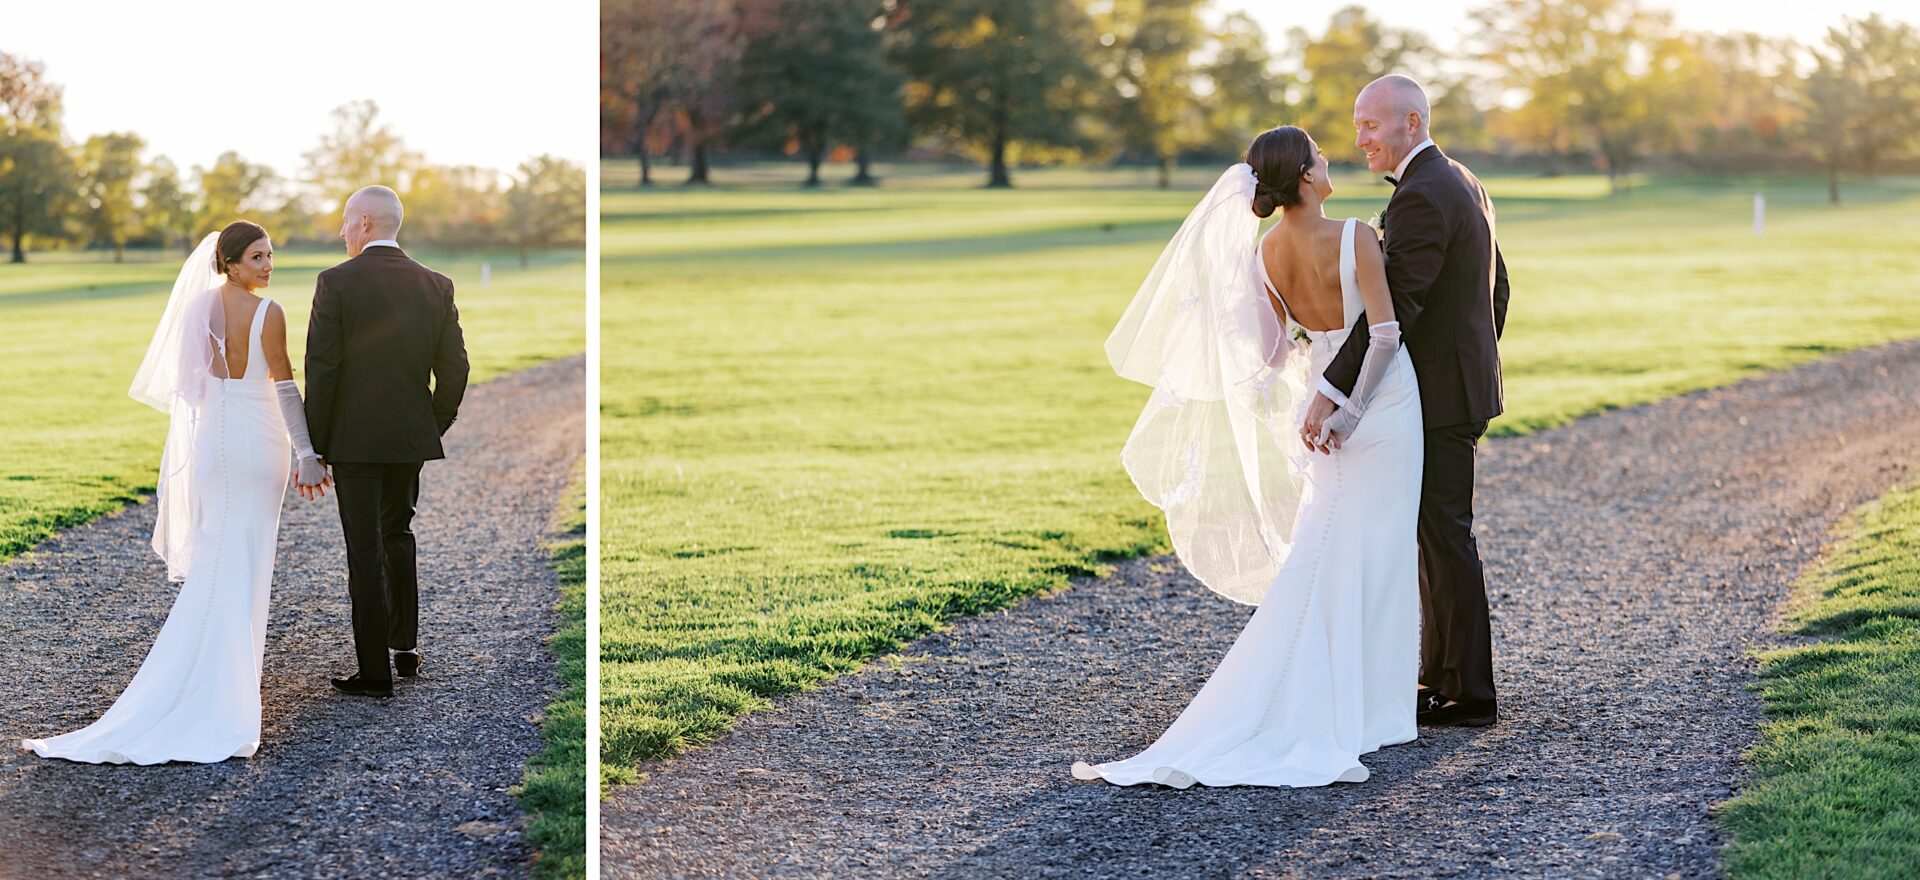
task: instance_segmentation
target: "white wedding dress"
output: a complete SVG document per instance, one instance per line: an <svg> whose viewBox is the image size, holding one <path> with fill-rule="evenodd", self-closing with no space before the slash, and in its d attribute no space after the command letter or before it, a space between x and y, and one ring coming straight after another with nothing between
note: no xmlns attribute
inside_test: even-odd
<svg viewBox="0 0 1920 880"><path fill-rule="evenodd" d="M1422 418L1415 372L1404 346L1395 352L1355 430L1332 455L1293 450L1290 470L1303 479L1289 537L1283 543L1268 539L1279 561L1258 608L1200 692L1156 742L1132 758L1096 765L1075 763L1074 776L1123 784L1306 786L1365 781L1370 773L1359 757L1382 747L1415 740L1420 614L1415 526L1422 471ZM1362 310L1354 259L1356 221L1346 221L1339 258L1344 329L1313 332L1286 318L1285 331L1300 341L1285 358L1305 360L1306 386L1311 389L1346 339ZM1174 543L1198 574L1221 565L1184 549L1178 533ZM1261 426L1261 430L1297 432L1303 409L1283 424ZM1262 264L1255 259L1257 285L1273 289ZM1168 507L1169 526L1176 527L1176 508Z"/></svg>
<svg viewBox="0 0 1920 880"><path fill-rule="evenodd" d="M162 505L155 541L170 565L184 570L184 582L161 630L131 682L99 720L79 731L22 743L40 756L94 763L156 764L171 761L206 763L251 756L258 748L261 728L260 680L265 643L269 593L281 512L292 466L291 441L261 350L262 327L271 301L263 297L251 320L246 360L238 378L229 378L224 346L214 333L212 358L192 403L176 405L168 455L187 449L189 461L163 463L162 491L187 495L184 510L178 497ZM179 517L176 535L167 535L169 516ZM177 433L190 432L192 441L176 448ZM178 552L163 548L170 536Z"/></svg>

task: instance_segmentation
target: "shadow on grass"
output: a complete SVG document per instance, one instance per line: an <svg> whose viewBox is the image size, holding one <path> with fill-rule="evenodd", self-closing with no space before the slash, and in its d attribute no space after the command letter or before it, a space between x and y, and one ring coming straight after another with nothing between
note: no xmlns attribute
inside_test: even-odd
<svg viewBox="0 0 1920 880"><path fill-rule="evenodd" d="M102 285L91 284L66 286L0 296L0 310L24 308L57 303L74 303L94 301L104 301L134 297L150 297L157 294L156 282L144 281Z"/></svg>
<svg viewBox="0 0 1920 880"><path fill-rule="evenodd" d="M1762 742L1749 754L1754 774L1742 794L1723 806L1722 819L1734 838L1727 849L1727 872L1735 878L1906 878L1920 861L1920 484L1909 484L1856 512L1845 529L1849 532L1801 584L1800 605L1789 618L1789 631L1826 640L1762 653L1760 689L1768 718Z"/></svg>
<svg viewBox="0 0 1920 880"><path fill-rule="evenodd" d="M858 206L828 203L817 206L793 207L765 207L746 200L739 200L737 204L690 208L679 205L664 206L658 211L601 211L600 220L601 224L655 224L667 226L689 221L750 218L756 221L795 216L836 216L896 212L900 208L889 205ZM822 191L823 195L835 195ZM782 195L793 195L783 191Z"/></svg>
<svg viewBox="0 0 1920 880"><path fill-rule="evenodd" d="M837 244L753 245L750 241L735 247L721 247L668 254L602 254L602 268L657 266L680 264L703 268L709 263L775 263L785 266L833 268L852 263L867 265L959 258L991 258L1083 247L1133 245L1165 239L1178 227L1178 223L1155 219L1112 223L1084 223L1012 233L997 233L974 236L934 236L899 241Z"/></svg>

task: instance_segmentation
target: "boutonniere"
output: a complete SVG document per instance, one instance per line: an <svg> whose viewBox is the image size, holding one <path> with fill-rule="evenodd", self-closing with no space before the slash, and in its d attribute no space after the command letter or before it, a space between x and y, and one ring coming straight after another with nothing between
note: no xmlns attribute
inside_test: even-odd
<svg viewBox="0 0 1920 880"><path fill-rule="evenodd" d="M1367 224L1379 233L1384 233L1384 221L1382 213L1376 212L1368 219Z"/></svg>

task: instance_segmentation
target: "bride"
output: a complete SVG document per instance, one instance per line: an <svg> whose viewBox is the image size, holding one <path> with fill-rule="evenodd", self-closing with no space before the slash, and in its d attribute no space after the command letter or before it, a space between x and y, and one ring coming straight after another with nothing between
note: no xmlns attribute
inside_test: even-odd
<svg viewBox="0 0 1920 880"><path fill-rule="evenodd" d="M1155 388L1122 453L1123 463L1146 498L1165 511L1173 547L1195 578L1231 599L1260 606L1200 692L1158 740L1134 757L1097 765L1075 762L1074 776L1119 784L1313 786L1367 779L1360 755L1415 739L1419 611L1416 522L1422 467L1422 417L1414 369L1400 342L1377 237L1368 225L1325 218L1321 206L1332 191L1325 158L1304 130L1287 125L1259 135L1241 163L1228 169L1177 232L1106 344L1117 373ZM1310 389L1364 311L1370 323L1368 344L1356 390L1319 437L1299 433ZM1278 207L1282 218L1255 246L1258 224Z"/></svg>
<svg viewBox="0 0 1920 880"><path fill-rule="evenodd" d="M296 451L300 492L307 499L319 497L332 482L312 449L286 346L287 322L280 305L255 293L269 284L274 250L264 228L238 220L202 241L183 267L129 394L171 416L157 486L157 520L151 545L166 562L169 580L183 583L161 631L131 682L102 717L80 731L22 743L40 756L94 763L216 762L257 751L261 724L260 681L269 593L281 506Z"/></svg>

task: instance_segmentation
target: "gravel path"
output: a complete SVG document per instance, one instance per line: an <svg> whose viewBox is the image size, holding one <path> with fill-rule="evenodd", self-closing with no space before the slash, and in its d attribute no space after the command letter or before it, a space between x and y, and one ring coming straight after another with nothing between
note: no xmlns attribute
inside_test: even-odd
<svg viewBox="0 0 1920 880"><path fill-rule="evenodd" d="M1488 730L1423 730L1422 740L1371 755L1369 783L1305 790L1117 788L1070 778L1071 761L1116 759L1143 747L1174 718L1230 644L1246 615L1207 593L1167 558L1127 563L1114 576L953 626L880 663L744 720L717 744L645 769L650 777L615 794L603 810L603 864L608 877L1253 877L1712 876L1722 841L1708 811L1733 792L1760 715L1748 649L1773 641L1777 607L1838 516L1908 476L1920 458L1920 343L1908 341L1483 447L1479 531L1489 571L1502 723Z"/></svg>
<svg viewBox="0 0 1920 880"><path fill-rule="evenodd" d="M584 357L574 357L511 374L471 389L449 441L449 459L426 466L417 526L422 590L421 645L429 665L388 702L334 694L326 677L352 670L352 650L344 550L332 497L310 505L291 493L284 509L263 680L263 742L256 757L211 765L99 766L44 760L18 749L18 739L72 730L95 719L126 684L163 621L175 594L148 544L154 508L149 503L62 534L0 569L0 842L0 877L463 877L522 874L530 852L519 836L521 814L509 790L542 742L535 722L560 685L543 639L557 628L557 581L545 563L556 507L584 449Z"/></svg>

